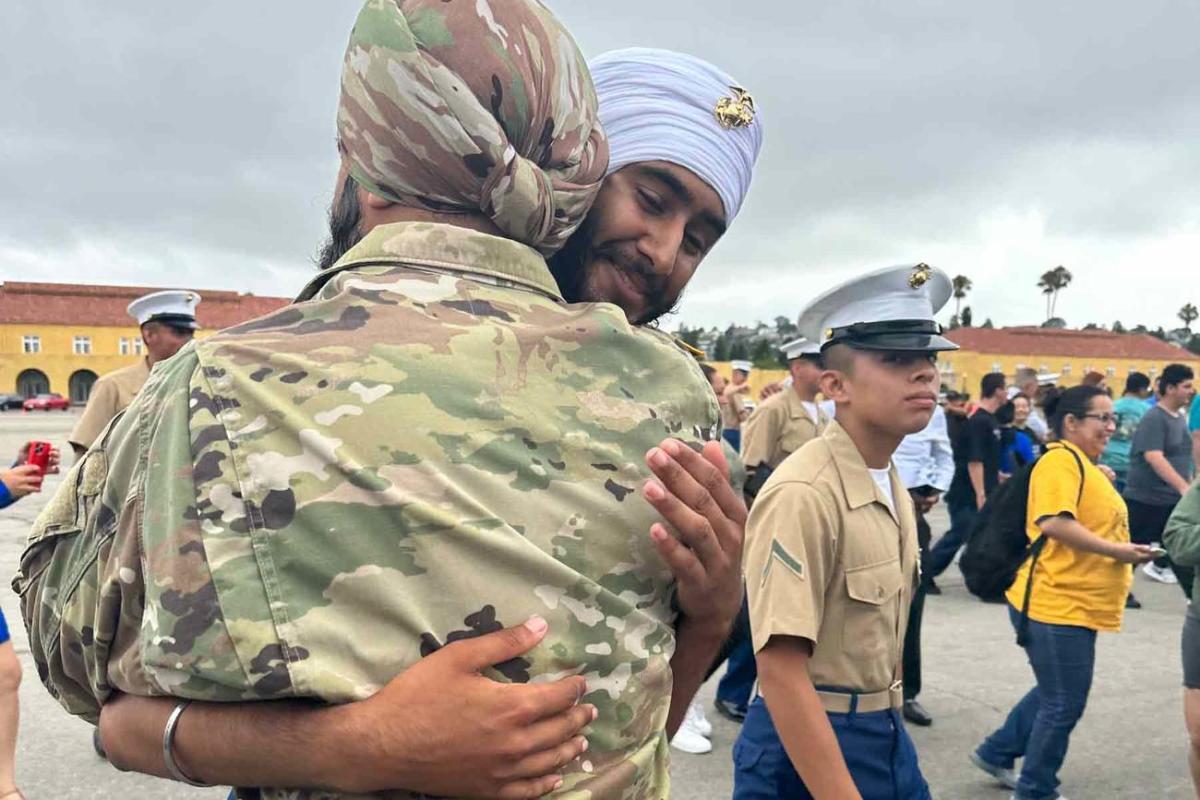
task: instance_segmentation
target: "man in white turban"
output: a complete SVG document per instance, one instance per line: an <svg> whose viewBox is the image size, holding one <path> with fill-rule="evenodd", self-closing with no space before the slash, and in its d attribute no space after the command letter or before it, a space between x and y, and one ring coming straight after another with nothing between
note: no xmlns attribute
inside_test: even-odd
<svg viewBox="0 0 1200 800"><path fill-rule="evenodd" d="M762 117L751 96L732 77L710 63L686 54L659 49L633 48L604 53L589 63L597 92L601 122L610 140L609 170L592 210L561 252L551 259L551 268L567 301L616 302L635 325L649 323L673 309L700 264L738 215L749 188L763 138Z"/></svg>

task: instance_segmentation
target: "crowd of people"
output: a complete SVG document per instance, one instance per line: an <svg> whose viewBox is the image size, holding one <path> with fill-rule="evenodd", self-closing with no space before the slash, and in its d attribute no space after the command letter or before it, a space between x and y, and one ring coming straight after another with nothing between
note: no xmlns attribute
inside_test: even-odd
<svg viewBox="0 0 1200 800"><path fill-rule="evenodd" d="M193 342L195 297L175 292L131 305L152 357L102 384L72 439L79 458L34 525L15 581L39 676L66 710L97 725L98 746L113 765L194 785L233 785L232 797L294 800L359 796L664 798L668 792L668 743L693 754L713 749L696 690L725 664L716 710L743 725L732 756L735 798L930 798L907 726L934 723L920 702L922 609L958 554L995 515L989 502L1007 482L1026 481L1020 559L1006 600L1037 682L971 759L1022 800L1059 798L1057 774L1089 689L1097 631L1117 630L1130 596L1130 563L1191 590L1200 537L1188 408L1193 375L1179 364L1160 375L1149 410L1140 378L1115 405L1101 385L1051 390L1032 372L984 377L977 400L940 390L937 353L955 348L935 320L953 294L949 276L925 264L906 264L856 276L807 303L784 355L791 377L750 411L749 363L735 362L730 382L652 324L668 311L743 207L764 137L762 115L751 93L720 66L676 51L632 47L586 60L560 21L534 0L490 5L367 0L342 62L337 145L340 169L318 272L286 309ZM1200 654L1186 655L1188 722L1200 740ZM0 501L41 487L20 465L0 476ZM951 526L936 542L927 516L944 496ZM1200 614L1188 613L1184 649L1200 647ZM9 744L0 732L0 793Z"/></svg>

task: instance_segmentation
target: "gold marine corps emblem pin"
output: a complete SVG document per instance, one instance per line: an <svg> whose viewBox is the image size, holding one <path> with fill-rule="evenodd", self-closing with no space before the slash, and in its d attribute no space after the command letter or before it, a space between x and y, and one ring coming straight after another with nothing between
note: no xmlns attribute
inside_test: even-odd
<svg viewBox="0 0 1200 800"><path fill-rule="evenodd" d="M926 263L919 263L913 270L908 280L908 285L914 290L918 289L927 283L932 276L932 270Z"/></svg>
<svg viewBox="0 0 1200 800"><path fill-rule="evenodd" d="M745 89L735 86L731 86L733 97L722 97L717 103L714 109L714 115L721 126L728 130L749 126L753 122L755 115L755 107L753 98Z"/></svg>

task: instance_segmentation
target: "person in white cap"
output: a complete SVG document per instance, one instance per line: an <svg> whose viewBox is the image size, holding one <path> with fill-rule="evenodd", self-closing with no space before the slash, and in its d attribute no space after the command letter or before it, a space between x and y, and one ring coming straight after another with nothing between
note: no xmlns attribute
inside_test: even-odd
<svg viewBox="0 0 1200 800"><path fill-rule="evenodd" d="M757 656L761 696L752 703L735 750L735 799L837 797L877 800L926 800L931 797L902 718L901 658L909 607L917 579L917 532L913 503L892 463L892 455L904 437L927 427L938 401L936 352L955 349L933 318L951 296L950 279L942 272L920 264L887 268L856 279L814 300L799 318L800 334L822 345L821 392L836 402L836 418L821 435L782 463L758 493L747 528L745 565L753 641Z"/></svg>
<svg viewBox="0 0 1200 800"><path fill-rule="evenodd" d="M830 419L815 403L820 390L821 362L820 348L817 343L802 338L786 343L782 348L790 373L790 382L782 391L769 397L750 414L744 425L741 456L747 470L745 490L747 502L751 502L768 477L788 457L824 431ZM729 645L728 667L717 688L715 706L721 715L738 722L744 721L757 673L749 631L748 610L744 605L743 617L735 627L735 633L741 633L737 641Z"/></svg>
<svg viewBox="0 0 1200 800"><path fill-rule="evenodd" d="M165 290L143 296L129 303L127 311L139 324L147 355L133 364L102 376L96 380L84 411L71 434L69 441L77 457L85 453L111 420L128 407L147 380L152 366L172 356L192 339L196 328L195 306L201 301L198 293L182 290Z"/></svg>
<svg viewBox="0 0 1200 800"><path fill-rule="evenodd" d="M731 380L727 383L720 400L723 428L723 438L737 451L741 451L742 424L748 419L750 411L746 406L745 397L751 393L748 379L752 369L752 363L744 360L733 360L731 364Z"/></svg>
<svg viewBox="0 0 1200 800"><path fill-rule="evenodd" d="M823 432L830 420L817 404L823 364L818 343L801 338L787 343L782 347L791 379L789 387L765 400L749 417L744 425L741 455L748 471L747 494L752 499L769 476L786 458Z"/></svg>

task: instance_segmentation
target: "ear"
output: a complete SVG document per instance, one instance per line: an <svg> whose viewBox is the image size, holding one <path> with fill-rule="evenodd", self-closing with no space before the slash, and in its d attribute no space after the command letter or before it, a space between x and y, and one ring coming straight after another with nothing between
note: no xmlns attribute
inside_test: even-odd
<svg viewBox="0 0 1200 800"><path fill-rule="evenodd" d="M380 210L388 208L396 204L391 200L381 196L372 193L360 187L358 190L360 193L360 204L368 209Z"/></svg>
<svg viewBox="0 0 1200 800"><path fill-rule="evenodd" d="M846 382L844 373L836 370L824 370L820 377L821 392L826 398L835 402L844 402L848 397Z"/></svg>

